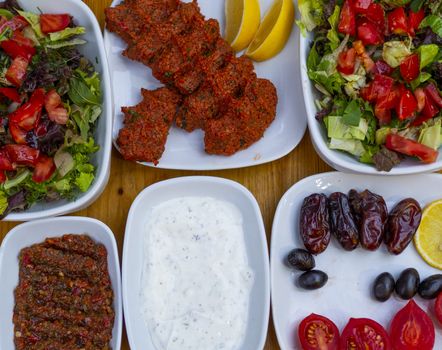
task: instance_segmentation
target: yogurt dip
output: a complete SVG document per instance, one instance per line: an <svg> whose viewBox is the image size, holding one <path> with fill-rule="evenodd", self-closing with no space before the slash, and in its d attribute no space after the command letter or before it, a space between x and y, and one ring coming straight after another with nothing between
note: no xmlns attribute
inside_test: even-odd
<svg viewBox="0 0 442 350"><path fill-rule="evenodd" d="M233 204L212 198L198 197L183 197L164 202L153 208L149 214L144 244L144 260L141 296L143 317L157 350L238 350L244 341L247 323L250 294L254 279L253 273L248 264L241 212Z"/></svg>

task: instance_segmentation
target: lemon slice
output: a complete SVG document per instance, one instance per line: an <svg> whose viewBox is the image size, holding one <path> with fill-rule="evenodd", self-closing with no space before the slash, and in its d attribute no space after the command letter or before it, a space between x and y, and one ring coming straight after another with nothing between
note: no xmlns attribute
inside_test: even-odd
<svg viewBox="0 0 442 350"><path fill-rule="evenodd" d="M260 8L258 0L226 0L225 4L226 26L225 38L231 45L235 51L240 51L244 49L249 45L257 31L260 23Z"/></svg>
<svg viewBox="0 0 442 350"><path fill-rule="evenodd" d="M247 56L256 61L263 61L273 57L279 53L285 46L293 28L295 11L293 0L275 0L266 14L256 34L246 52Z"/></svg>
<svg viewBox="0 0 442 350"><path fill-rule="evenodd" d="M442 270L442 199L431 203L424 209L421 222L414 238L414 243L417 250L421 256L429 265Z"/></svg>

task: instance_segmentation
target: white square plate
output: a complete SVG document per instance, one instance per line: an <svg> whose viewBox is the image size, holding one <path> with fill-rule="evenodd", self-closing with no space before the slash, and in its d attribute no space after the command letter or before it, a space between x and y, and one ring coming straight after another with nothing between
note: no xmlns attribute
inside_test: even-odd
<svg viewBox="0 0 442 350"><path fill-rule="evenodd" d="M412 242L402 254L395 256L388 253L384 245L375 252L370 252L359 247L351 252L344 251L334 237L326 251L315 257L316 268L327 273L329 277L328 283L323 288L313 291L306 291L295 286L294 281L301 272L294 272L285 266L283 260L291 249L304 247L298 230L299 213L304 198L313 193L324 193L328 195L337 191L346 193L353 188L362 191L366 189L383 196L389 209L403 199L409 197L415 198L422 207L435 200L442 198L442 175L433 174L416 176L387 177L354 175L333 172L311 176L302 180L289 189L280 201L276 212L272 230L271 259L271 279L273 319L280 347L284 350L301 349L297 334L298 326L302 319L313 313L325 316L334 321L341 332L351 317L359 318L367 317L377 321L387 329L392 318L406 303L395 296L383 303L374 300L370 295L373 282L380 273L389 272L396 278L404 268L415 267L421 276L421 280L440 271L431 267L419 256ZM433 319L436 331L436 341L434 349L442 349L442 332L432 310L433 301L425 301L416 295L415 300Z"/></svg>
<svg viewBox="0 0 442 350"><path fill-rule="evenodd" d="M62 217L33 221L19 225L12 229L3 240L0 252L0 323L1 327L0 336L0 350L14 350L14 326L12 321L14 304L14 290L18 284L19 278L19 262L18 257L20 250L33 244L42 243L47 237L58 237L68 233L75 234L86 234L96 241L104 245L108 254L108 269L114 294L114 305L115 316L111 346L112 350L120 350L122 331L122 324L121 281L117 245L113 234L109 227L97 220L83 217Z"/></svg>
<svg viewBox="0 0 442 350"><path fill-rule="evenodd" d="M255 198L246 188L236 182L214 177L183 177L160 182L148 187L139 194L131 206L127 221L125 235L122 266L123 300L126 327L129 343L132 350L155 350L142 314L140 310L141 300L141 287L143 260L143 244L149 213L152 208L165 201L176 198L189 196L196 197L210 197L232 203L239 209L243 216L245 243L249 265L253 271L255 278L250 297L249 312L244 343L239 350L259 350L263 349L267 334L270 301L269 267L267 243L264 226L260 210Z"/></svg>
<svg viewBox="0 0 442 350"><path fill-rule="evenodd" d="M262 139L247 149L228 157L209 155L204 152L203 133L200 129L190 133L172 126L166 145L165 151L157 167L168 169L199 170L211 170L247 167L272 161L281 158L293 150L301 140L305 132L307 124L299 77L299 30L295 25L291 36L285 48L278 56L265 62L255 64L256 72L259 77L266 78L272 81L277 89L279 99L276 118L264 135ZM113 134L114 144L122 125L123 116L120 110L121 106L129 106L137 104L141 100L140 93L140 88L154 89L162 85L151 75L151 70L140 63L129 60L120 54L126 48L126 44L116 35L105 30L104 37L110 68L115 101ZM224 27L224 6L225 0L199 0L202 13L208 18L216 18L220 23L221 31ZM262 15L269 7L273 0L260 0ZM111 5L115 6L122 1L116 0ZM153 163L141 163L151 167Z"/></svg>

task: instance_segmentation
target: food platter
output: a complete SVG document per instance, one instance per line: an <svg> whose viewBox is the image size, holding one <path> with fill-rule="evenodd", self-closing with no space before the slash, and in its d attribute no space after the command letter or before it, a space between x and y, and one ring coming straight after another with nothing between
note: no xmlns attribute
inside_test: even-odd
<svg viewBox="0 0 442 350"><path fill-rule="evenodd" d="M341 331L350 317L366 317L376 320L387 329L392 316L406 303L395 296L383 304L375 300L370 293L373 281L381 272L388 271L396 278L404 268L415 267L423 278L439 272L423 261L412 244L400 255L394 256L388 253L384 245L376 252L365 251L360 247L351 252L345 252L334 239L326 251L316 257L316 266L329 274L329 281L324 287L315 291L300 290L294 283L296 274L284 265L284 258L291 249L303 247L298 228L299 214L303 198L315 192L328 194L338 191L346 193L351 189L363 190L367 189L383 195L389 208L406 197L415 198L422 206L440 197L440 193L434 190L442 186L442 178L438 175L405 176L393 178L344 174L336 172L312 175L300 181L288 190L279 203L272 228L271 261L272 309L276 332L281 350L299 349L297 328L300 321L312 313L323 315L332 319ZM426 312L432 308L432 304L417 297L416 301ZM437 330L435 348L442 347L442 336Z"/></svg>
<svg viewBox="0 0 442 350"><path fill-rule="evenodd" d="M203 134L199 129L190 134L177 128L172 128L166 145L166 149L157 167L167 169L198 170L214 170L246 167L269 162L280 158L292 151L300 142L304 134L306 127L305 109L300 91L301 87L298 77L299 66L296 62L299 38L298 29L294 28L285 49L276 57L268 61L254 64L258 76L271 80L276 86L279 99L276 118L264 135L262 139L247 149L231 156L215 156L204 153L203 140ZM149 69L139 63L133 62L120 55L125 46L124 42L114 34L105 31L105 45L108 55L113 88L116 92L115 97L113 136L114 143L122 126L122 114L120 110L121 106L133 105L139 102L139 92L141 87L152 89L161 86L157 80L153 78ZM224 28L224 1L219 0L213 1L204 0L198 2L202 12L207 18L216 18L220 23L220 27ZM261 1L261 5L264 10L270 6L271 0ZM117 5L121 1L114 1L112 6Z"/></svg>

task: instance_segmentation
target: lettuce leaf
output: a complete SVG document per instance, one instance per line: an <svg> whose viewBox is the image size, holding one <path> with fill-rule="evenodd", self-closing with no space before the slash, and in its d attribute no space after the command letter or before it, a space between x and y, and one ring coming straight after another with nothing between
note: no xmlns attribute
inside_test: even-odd
<svg viewBox="0 0 442 350"><path fill-rule="evenodd" d="M339 116L329 116L324 118L324 122L326 125L328 137L332 139L348 140L353 139L363 141L366 137L368 129L368 124L366 120L362 118L359 121L358 126L347 125L344 121L343 117Z"/></svg>
<svg viewBox="0 0 442 350"><path fill-rule="evenodd" d="M51 42L44 45L48 48L54 49L57 49L70 46L75 46L82 45L87 43L88 42L82 39L75 38L70 40L66 40Z"/></svg>
<svg viewBox="0 0 442 350"><path fill-rule="evenodd" d="M439 52L439 48L438 45L434 44L431 44L427 45L421 45L417 50L420 57L420 68L421 70L425 67L433 63Z"/></svg>
<svg viewBox="0 0 442 350"><path fill-rule="evenodd" d="M365 152L365 149L362 142L360 140L350 139L346 140L336 139L331 139L328 146L331 149L339 150L347 152L353 155L358 157L362 156Z"/></svg>
<svg viewBox="0 0 442 350"><path fill-rule="evenodd" d="M336 5L332 14L328 19L329 25L330 23L331 28L327 33L327 38L329 41L330 47L332 51L338 48L340 41L337 30L338 25L340 16L340 6Z"/></svg>
<svg viewBox="0 0 442 350"><path fill-rule="evenodd" d="M40 23L40 16L37 14L30 12L17 10L18 13L26 19L31 26L35 33L38 38L42 38L45 36L41 30Z"/></svg>
<svg viewBox="0 0 442 350"><path fill-rule="evenodd" d="M438 36L442 37L442 18L441 16L436 14L432 14L424 18L419 27L421 29L426 27L430 27L432 31L438 35Z"/></svg>
<svg viewBox="0 0 442 350"><path fill-rule="evenodd" d="M57 41L64 40L76 35L81 35L86 33L86 29L83 27L76 27L72 28L68 27L63 30L49 34L49 37L51 41Z"/></svg>
<svg viewBox="0 0 442 350"><path fill-rule="evenodd" d="M298 3L299 11L301 16L300 20L296 21L297 24L300 28L304 36L307 31L311 31L315 28L320 25L324 22L323 18L324 2L323 0L299 0Z"/></svg>
<svg viewBox="0 0 442 350"><path fill-rule="evenodd" d="M404 59L411 55L411 51L409 46L403 41L391 41L384 43L382 55L383 59L392 67L395 68L399 66Z"/></svg>
<svg viewBox="0 0 442 350"><path fill-rule="evenodd" d="M436 150L441 146L442 142L441 136L442 130L442 124L441 120L438 120L435 124L431 126L427 126L423 128L422 129L419 136L418 142L424 145L434 149Z"/></svg>

